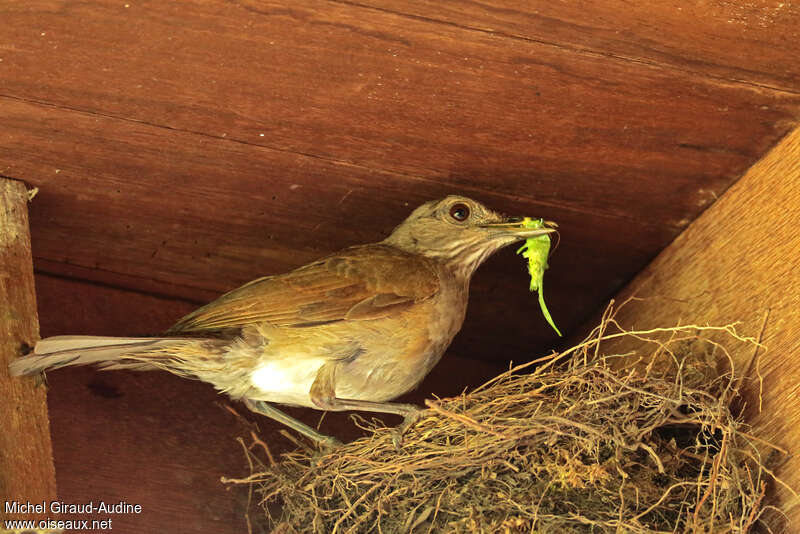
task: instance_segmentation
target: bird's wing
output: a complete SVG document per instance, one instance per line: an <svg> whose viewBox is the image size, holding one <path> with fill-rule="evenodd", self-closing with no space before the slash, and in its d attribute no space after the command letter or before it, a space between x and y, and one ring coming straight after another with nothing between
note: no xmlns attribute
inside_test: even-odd
<svg viewBox="0 0 800 534"><path fill-rule="evenodd" d="M266 322L276 326L304 327L344 320L362 320L379 318L403 308L408 308L435 295L439 288L439 278L429 259L403 252L390 246L374 244L351 248L282 275L260 278L226 294L184 317L170 329L169 333L213 331L243 327L249 324Z"/></svg>

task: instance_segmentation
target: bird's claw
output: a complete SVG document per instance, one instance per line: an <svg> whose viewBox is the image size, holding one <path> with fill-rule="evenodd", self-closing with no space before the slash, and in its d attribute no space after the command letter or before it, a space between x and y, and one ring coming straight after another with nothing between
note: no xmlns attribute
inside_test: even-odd
<svg viewBox="0 0 800 534"><path fill-rule="evenodd" d="M393 444L396 450L400 450L403 442L403 437L406 431L417 422L418 422L421 417L422 410L418 409L407 412L402 423L396 427L392 429L391 434Z"/></svg>

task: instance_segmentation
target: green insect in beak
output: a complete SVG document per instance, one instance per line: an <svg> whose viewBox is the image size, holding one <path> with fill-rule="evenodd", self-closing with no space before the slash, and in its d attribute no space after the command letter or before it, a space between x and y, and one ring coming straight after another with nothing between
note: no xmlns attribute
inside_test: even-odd
<svg viewBox="0 0 800 534"><path fill-rule="evenodd" d="M541 309L545 318L559 336L563 336L557 328L545 304L543 293L543 281L544 271L548 268L547 261L551 245L551 241L549 235L545 234L536 237L528 238L522 247L517 250L517 254L521 253L523 257L528 259L528 271L531 278L530 287L530 291L534 292L538 292L538 298ZM527 217L523 219L523 225L528 228L543 228L546 226L553 226L553 223L547 223L542 219L532 219Z"/></svg>

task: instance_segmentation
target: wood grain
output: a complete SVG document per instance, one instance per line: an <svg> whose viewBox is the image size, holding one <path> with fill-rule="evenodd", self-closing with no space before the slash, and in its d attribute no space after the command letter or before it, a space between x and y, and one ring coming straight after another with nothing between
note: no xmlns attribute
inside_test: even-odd
<svg viewBox="0 0 800 534"><path fill-rule="evenodd" d="M284 428L268 419L250 414L243 406L217 394L210 386L159 372L103 372L88 368L68 368L48 373L50 413L59 498L68 502L124 501L142 506L142 513L113 517L114 532L247 533L244 517L248 501L246 487L224 487L219 477L241 477L250 473L237 436L250 443L250 430L255 428L276 456L295 447L278 432ZM166 329L174 319L195 307L192 303L37 274L36 280L43 336L65 333L142 335ZM458 394L466 386L476 386L503 370L501 366L492 366L447 355L415 393L404 400L419 403L433 393L442 396ZM346 413L326 414L321 429L345 440L361 435ZM292 415L314 426L320 421L321 411L294 408ZM254 504L249 508L254 532L264 532L260 511ZM248 419L246 423L224 408L227 403Z"/></svg>
<svg viewBox="0 0 800 534"><path fill-rule="evenodd" d="M39 328L37 317L27 212L28 194L23 182L0 179L0 314L0 414L0 495L4 502L33 503L51 502L56 496L55 478L46 400L46 389L33 378L10 377L7 365L20 354L23 346L32 346L38 338ZM46 511L42 513L7 514L5 504L0 511L0 519L43 519L54 517Z"/></svg>
<svg viewBox="0 0 800 534"><path fill-rule="evenodd" d="M433 2L422 0L359 0L347 3L473 29L492 34L530 40L581 53L608 56L639 63L654 64L667 68L798 92L800 88L800 7L797 3L760 0L741 2L725 0L678 0L655 2L631 2L624 0L593 0L582 2L521 2L510 0L478 0L467 2L452 0Z"/></svg>
<svg viewBox="0 0 800 534"><path fill-rule="evenodd" d="M95 0L87 2L6 2L3 9L8 31L2 35L3 61L0 95L128 119L367 167L436 179L453 187L480 187L591 213L622 215L641 220L655 217L674 227L688 215L676 206L706 206L723 189L778 138L798 116L799 95L718 80L609 57L587 55L531 41L505 38L454 26L323 0L306 0L287 5L276 2L118 2Z"/></svg>
<svg viewBox="0 0 800 534"><path fill-rule="evenodd" d="M789 450L792 455L777 471L785 482L800 493L800 381L800 235L797 230L800 225L800 128L790 134L757 164L718 201L702 215L620 293L619 301L634 295L645 299L631 302L620 310L618 318L622 324L639 328L674 325L678 321L684 324L727 324L741 320L740 333L758 338L764 325L762 342L767 349L759 355L758 367L763 378L762 405L759 411L759 381L753 366L746 393L748 420L755 434ZM789 517L788 533L800 530L800 503L779 485L776 498ZM753 356L752 347L733 354L738 367L742 372L748 369Z"/></svg>

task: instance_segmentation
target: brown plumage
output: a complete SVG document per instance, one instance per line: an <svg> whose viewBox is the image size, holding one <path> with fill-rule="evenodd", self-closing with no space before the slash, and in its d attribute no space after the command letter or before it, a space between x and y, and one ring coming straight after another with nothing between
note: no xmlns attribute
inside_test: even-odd
<svg viewBox="0 0 800 534"><path fill-rule="evenodd" d="M319 441L332 441L274 408L265 402L313 407L326 410L360 410L401 414L410 419L417 411L413 406L386 402L414 388L438 361L462 325L466 310L470 277L478 266L497 249L519 240L553 230L524 228L520 218L507 219L466 197L452 196L419 207L381 243L352 247L282 275L260 278L232 291L181 319L161 338L116 338L81 336L58 336L39 341L32 355L18 359L11 364L12 374L31 374L68 365L96 364L106 369L163 369L183 376L207 381L220 391L244 400L251 409L280 421Z"/></svg>

